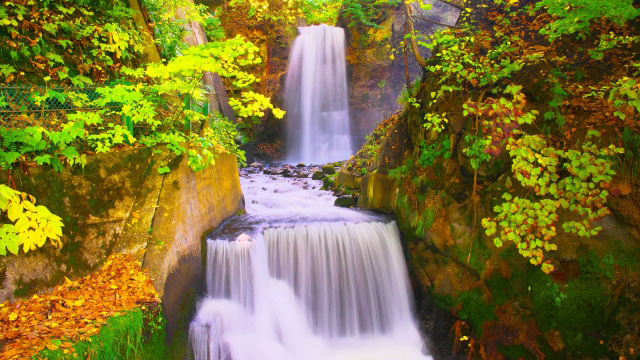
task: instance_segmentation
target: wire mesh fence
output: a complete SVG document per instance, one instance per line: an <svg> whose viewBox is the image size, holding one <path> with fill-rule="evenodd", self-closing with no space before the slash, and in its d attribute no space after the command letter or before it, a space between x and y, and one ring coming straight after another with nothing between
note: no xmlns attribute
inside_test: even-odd
<svg viewBox="0 0 640 360"><path fill-rule="evenodd" d="M102 96L96 91L97 87L83 87L47 88L28 86L14 86L10 87L0 87L0 126L11 129L24 128L30 126L40 126L51 131L59 131L62 125L68 121L68 115L77 113L79 111L94 111L105 110L106 120L115 122L122 118L116 114L121 108L120 104L113 103L100 107L96 107L91 105ZM73 101L74 97L81 97L85 99L87 105L82 106Z"/></svg>
<svg viewBox="0 0 640 360"><path fill-rule="evenodd" d="M108 123L125 125L135 138L148 134L153 130L150 126L142 124L134 124L130 118L122 115L122 104L117 102L108 102L100 101L103 96L99 90L104 84L85 87L49 87L27 86L8 86L0 87L0 127L8 129L18 129L33 126L39 126L51 131L60 131L62 126L70 120L69 115L81 112L99 112L105 127ZM168 100L173 103L184 103L185 109L196 111L204 115L209 115L209 108L208 103L200 103L185 95L184 100L177 96L173 99ZM179 129L186 132L201 129L204 124L194 122L185 117L184 126ZM91 127L87 127L90 132L97 131Z"/></svg>

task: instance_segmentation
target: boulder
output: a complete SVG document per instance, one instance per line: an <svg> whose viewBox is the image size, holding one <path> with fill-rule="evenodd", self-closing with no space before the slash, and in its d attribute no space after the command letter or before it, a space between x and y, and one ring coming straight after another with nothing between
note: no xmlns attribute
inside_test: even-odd
<svg viewBox="0 0 640 360"><path fill-rule="evenodd" d="M322 171L324 174L331 175L336 173L336 170L334 166L329 164L322 167Z"/></svg>
<svg viewBox="0 0 640 360"><path fill-rule="evenodd" d="M374 171L367 174L363 177L360 189L360 196L358 202L358 207L389 213L393 213L395 205L398 188L394 181L392 180L386 175Z"/></svg>
<svg viewBox="0 0 640 360"><path fill-rule="evenodd" d="M319 170L318 170L313 173L312 178L314 180L322 180L324 177L325 176L323 172Z"/></svg>
<svg viewBox="0 0 640 360"><path fill-rule="evenodd" d="M358 199L350 196L341 196L336 199L334 203L334 206L342 207L347 208L355 207L357 204Z"/></svg>

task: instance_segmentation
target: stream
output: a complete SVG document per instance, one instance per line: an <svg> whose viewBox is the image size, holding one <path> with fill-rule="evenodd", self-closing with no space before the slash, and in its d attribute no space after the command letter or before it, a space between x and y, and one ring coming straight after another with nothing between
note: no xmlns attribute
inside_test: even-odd
<svg viewBox="0 0 640 360"><path fill-rule="evenodd" d="M199 302L197 313L190 326L190 340L196 359L225 360L390 360L429 360L421 335L417 329L407 271L400 243L400 237L395 221L376 213L333 206L335 198L330 191L319 190L323 182L304 178L289 178L263 174L255 167L241 170L241 184L245 196L246 214L235 217L210 235L207 241L207 296Z"/></svg>

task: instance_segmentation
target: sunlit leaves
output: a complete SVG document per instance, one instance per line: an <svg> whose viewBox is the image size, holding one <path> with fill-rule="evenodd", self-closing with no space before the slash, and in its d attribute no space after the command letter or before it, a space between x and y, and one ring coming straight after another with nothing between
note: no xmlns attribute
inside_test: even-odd
<svg viewBox="0 0 640 360"><path fill-rule="evenodd" d="M53 214L45 206L35 206L35 197L14 190L5 185L0 185L0 209L12 224L3 224L0 230L0 255L6 256L8 251L14 254L18 253L19 246L22 246L24 253L43 246L48 238L55 247L62 247L61 239L63 226L61 218Z"/></svg>
<svg viewBox="0 0 640 360"><path fill-rule="evenodd" d="M517 140L511 139L507 147L513 160L512 169L517 180L526 188L533 190L534 199L515 197L506 192L503 196L505 202L493 209L498 214L492 218L485 218L482 222L486 236L500 235L494 239L495 246L501 246L506 241L513 241L517 246L520 254L531 259L531 263L535 265L543 264L542 270L546 272L553 271L553 267L548 261L544 263L544 252L558 249L550 241L556 234L556 226L559 220L558 210L563 209L569 210L581 220L570 220L562 223L563 230L584 237L590 237L598 234L601 228L592 226L593 222L609 214L609 209L605 206L608 195L608 188L615 173L612 169L612 156L625 150L612 146L601 148L589 141L582 144L579 149L560 150L549 146L542 136L526 135ZM589 137L599 137L598 131L589 131Z"/></svg>

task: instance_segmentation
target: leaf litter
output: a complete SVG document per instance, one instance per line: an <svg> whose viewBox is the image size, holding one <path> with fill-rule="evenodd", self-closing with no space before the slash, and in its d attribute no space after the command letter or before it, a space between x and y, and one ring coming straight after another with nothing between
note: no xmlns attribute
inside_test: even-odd
<svg viewBox="0 0 640 360"><path fill-rule="evenodd" d="M142 270L140 263L131 255L116 254L109 257L99 271L83 278L73 281L65 277L65 283L55 288L52 292L40 295L35 295L29 299L12 303L7 302L0 304L0 359L27 359L44 349L55 350L62 348L63 352L68 354L73 352L73 343L85 340L98 334L102 326L106 324L108 318L119 315L128 310L160 303L159 296L154 288L146 270Z"/></svg>

